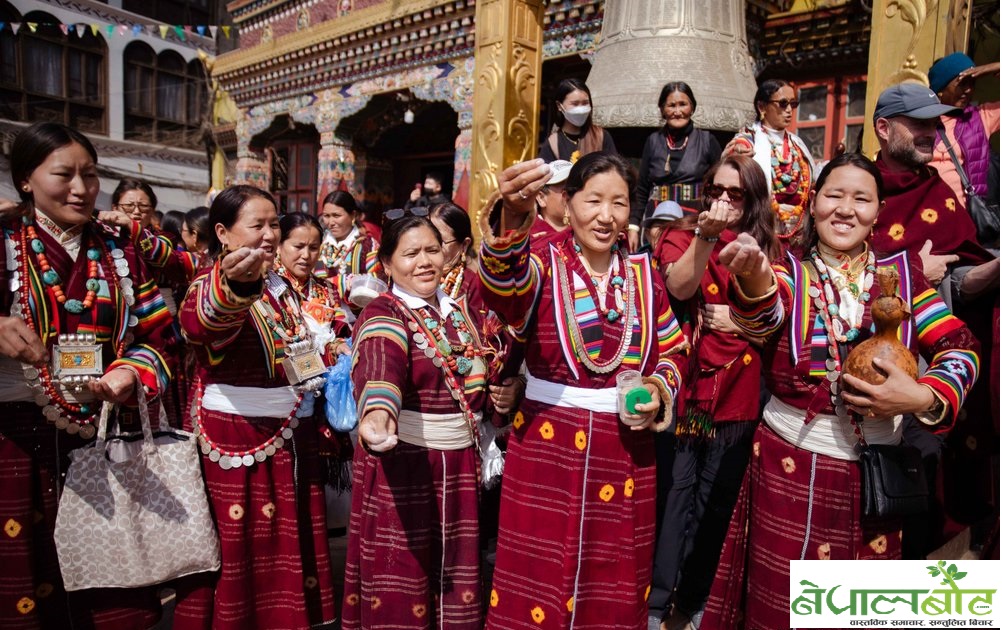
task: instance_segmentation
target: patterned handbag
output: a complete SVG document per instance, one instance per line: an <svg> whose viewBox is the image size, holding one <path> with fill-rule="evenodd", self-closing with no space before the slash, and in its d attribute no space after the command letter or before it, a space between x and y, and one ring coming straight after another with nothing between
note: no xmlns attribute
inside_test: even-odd
<svg viewBox="0 0 1002 630"><path fill-rule="evenodd" d="M152 432L145 395L140 385L137 389L142 432L107 436L108 424L113 404L103 403L95 442L69 453L71 461L59 502L54 534L58 559L66 591L110 587L128 588L152 585L194 573L218 570L220 566L220 545L209 509L196 442L191 433L175 430Z"/></svg>

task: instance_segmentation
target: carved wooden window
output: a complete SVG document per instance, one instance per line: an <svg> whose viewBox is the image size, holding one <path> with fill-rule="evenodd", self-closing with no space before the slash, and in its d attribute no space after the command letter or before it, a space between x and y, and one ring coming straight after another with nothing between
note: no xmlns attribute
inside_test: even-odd
<svg viewBox="0 0 1002 630"><path fill-rule="evenodd" d="M318 145L309 141L277 141L270 146L272 167L271 188L278 204L280 213L304 212L315 215Z"/></svg>
<svg viewBox="0 0 1002 630"><path fill-rule="evenodd" d="M864 124L866 81L863 76L850 76L821 81L798 84L798 98L800 104L790 128L797 133L810 149L816 162L831 159L839 143L844 143L847 151L854 151L859 146L860 134Z"/></svg>
<svg viewBox="0 0 1002 630"><path fill-rule="evenodd" d="M20 18L10 6L3 2L0 6L0 21L21 21L23 26L16 35L9 29L0 30L0 117L25 122L58 122L88 133L106 133L106 89L105 44L103 39L87 29L81 37L74 32L64 36L57 25L59 21L47 13L33 11ZM27 21L37 24L34 33L26 26Z"/></svg>
<svg viewBox="0 0 1002 630"><path fill-rule="evenodd" d="M125 110L125 138L193 149L202 147L202 126L206 110L206 91L203 68L198 60L186 63L180 55L173 51L165 51L157 55L146 43L134 42L125 48L124 98Z"/></svg>

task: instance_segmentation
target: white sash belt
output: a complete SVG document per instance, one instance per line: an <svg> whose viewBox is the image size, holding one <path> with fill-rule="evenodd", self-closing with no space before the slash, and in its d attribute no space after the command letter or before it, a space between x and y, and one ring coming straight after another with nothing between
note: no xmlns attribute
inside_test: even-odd
<svg viewBox="0 0 1002 630"><path fill-rule="evenodd" d="M401 441L421 447L438 450L459 450L470 447L474 444L470 428L463 413L436 414L402 409L397 419L397 434ZM477 423L481 420L482 415L478 413L474 415Z"/></svg>
<svg viewBox="0 0 1002 630"><path fill-rule="evenodd" d="M763 419L768 426L787 442L805 450L843 460L858 460L856 449L858 438L848 420L839 420L836 416L827 414L818 414L810 423L804 424L805 410L790 405L773 396L764 408ZM862 433L866 441L871 444L900 444L903 429L901 414L887 419L866 419L863 423Z"/></svg>
<svg viewBox="0 0 1002 630"><path fill-rule="evenodd" d="M287 418L294 408L299 397L291 386L270 388L244 387L222 384L210 384L205 386L201 404L203 408L218 412L250 417Z"/></svg>
<svg viewBox="0 0 1002 630"><path fill-rule="evenodd" d="M536 378L530 373L526 372L526 383L525 398L545 404L568 408L573 408L605 413L618 413L616 387L599 389L583 388L560 384Z"/></svg>

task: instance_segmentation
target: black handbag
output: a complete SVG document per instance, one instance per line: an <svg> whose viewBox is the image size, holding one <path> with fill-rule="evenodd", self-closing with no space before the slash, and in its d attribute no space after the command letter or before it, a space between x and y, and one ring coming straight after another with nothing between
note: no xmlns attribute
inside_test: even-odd
<svg viewBox="0 0 1002 630"><path fill-rule="evenodd" d="M964 168L956 154L953 146L949 142L943 129L941 126L940 134L959 176L967 198L967 209L976 227L978 241L983 245L996 247L1000 237L1000 212L998 203L990 204L982 197L977 194L972 186Z"/></svg>
<svg viewBox="0 0 1002 630"><path fill-rule="evenodd" d="M917 448L907 445L873 445L867 444L860 453L859 460L861 468L861 494L863 515L870 517L905 516L921 513L927 510L929 490L924 469L921 452Z"/></svg>

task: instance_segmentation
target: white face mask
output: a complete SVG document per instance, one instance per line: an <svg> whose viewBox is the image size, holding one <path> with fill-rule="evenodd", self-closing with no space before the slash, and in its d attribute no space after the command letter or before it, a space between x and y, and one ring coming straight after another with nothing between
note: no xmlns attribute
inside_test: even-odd
<svg viewBox="0 0 1002 630"><path fill-rule="evenodd" d="M591 107L588 105L583 105L564 109L562 110L565 119L571 124L578 127L582 127L587 120L591 112Z"/></svg>

